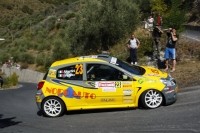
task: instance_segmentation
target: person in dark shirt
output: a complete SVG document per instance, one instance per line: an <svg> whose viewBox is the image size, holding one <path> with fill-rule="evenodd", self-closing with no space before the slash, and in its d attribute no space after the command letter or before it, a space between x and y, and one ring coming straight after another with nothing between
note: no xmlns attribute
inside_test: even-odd
<svg viewBox="0 0 200 133"><path fill-rule="evenodd" d="M3 78L1 74L0 76L0 88L2 88L3 84Z"/></svg>
<svg viewBox="0 0 200 133"><path fill-rule="evenodd" d="M160 59L160 55L161 45L160 39L162 32L163 34L163 29L162 31L159 25L160 24L156 24L156 25L153 30L153 35L152 33L153 39L152 47L153 53L152 59L153 61L156 57L156 50L157 52L157 58Z"/></svg>
<svg viewBox="0 0 200 133"><path fill-rule="evenodd" d="M166 66L165 71L169 70L168 69L168 65L169 59L172 59L173 61L173 66L171 71L169 72L173 72L175 71L176 63L176 51L175 46L176 48L176 43L179 37L176 33L176 29L174 28L169 28L170 32L167 32L167 34L168 38L166 47L165 52L164 58L166 59Z"/></svg>

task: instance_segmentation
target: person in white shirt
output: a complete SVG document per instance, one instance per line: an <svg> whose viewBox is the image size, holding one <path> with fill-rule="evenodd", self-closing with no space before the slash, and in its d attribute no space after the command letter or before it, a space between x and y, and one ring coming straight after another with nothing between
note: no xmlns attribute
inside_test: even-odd
<svg viewBox="0 0 200 133"><path fill-rule="evenodd" d="M126 43L128 48L130 49L130 53L131 65L133 65L133 62L136 66L138 62L137 55L137 49L138 49L140 45L140 41L136 38L135 37L133 33L131 37L127 42L128 43Z"/></svg>
<svg viewBox="0 0 200 133"><path fill-rule="evenodd" d="M148 19L148 28L151 28L149 29L153 28L154 17L153 19L151 15L150 15Z"/></svg>

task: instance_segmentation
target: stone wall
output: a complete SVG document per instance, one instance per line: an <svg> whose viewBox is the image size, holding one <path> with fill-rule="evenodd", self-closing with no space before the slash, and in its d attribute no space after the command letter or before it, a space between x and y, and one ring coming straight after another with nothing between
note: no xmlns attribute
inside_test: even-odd
<svg viewBox="0 0 200 133"><path fill-rule="evenodd" d="M9 76L12 75L15 71L18 76L19 76L18 81L21 82L27 82L38 83L42 78L43 80L44 73L39 72L27 69L18 69L15 67L6 67L6 65L3 65L2 68L2 72L3 72L7 75L5 76Z"/></svg>

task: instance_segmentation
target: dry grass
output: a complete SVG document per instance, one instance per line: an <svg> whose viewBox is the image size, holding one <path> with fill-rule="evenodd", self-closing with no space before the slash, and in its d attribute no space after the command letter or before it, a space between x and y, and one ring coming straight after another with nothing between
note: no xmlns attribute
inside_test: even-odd
<svg viewBox="0 0 200 133"><path fill-rule="evenodd" d="M180 87L186 87L191 86L200 85L200 61L196 61L188 60L189 61L179 62L177 64L176 71L172 73L170 73L176 80L178 83Z"/></svg>

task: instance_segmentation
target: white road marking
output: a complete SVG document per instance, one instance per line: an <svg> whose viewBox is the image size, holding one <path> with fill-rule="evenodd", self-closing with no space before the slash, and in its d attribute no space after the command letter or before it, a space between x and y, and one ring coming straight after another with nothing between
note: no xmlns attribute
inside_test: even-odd
<svg viewBox="0 0 200 133"><path fill-rule="evenodd" d="M181 36L183 36L197 41L200 41L200 39L199 39L192 37L184 35Z"/></svg>

